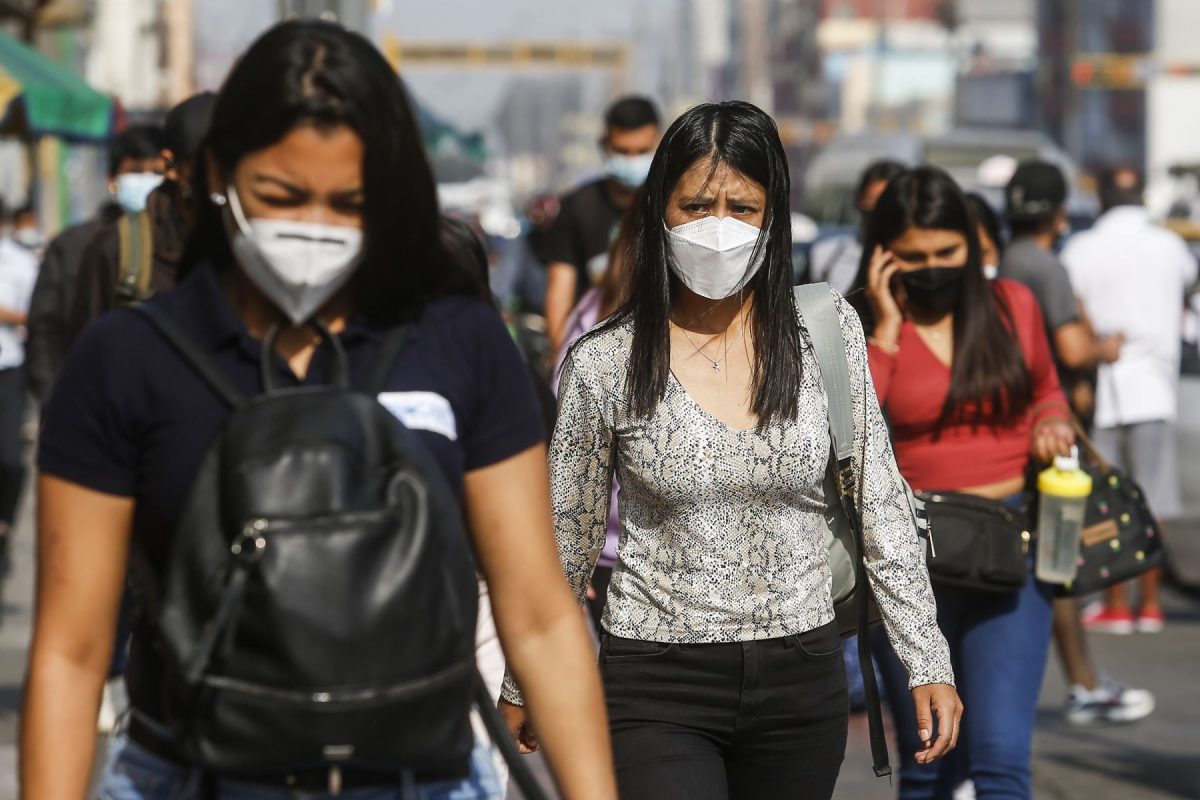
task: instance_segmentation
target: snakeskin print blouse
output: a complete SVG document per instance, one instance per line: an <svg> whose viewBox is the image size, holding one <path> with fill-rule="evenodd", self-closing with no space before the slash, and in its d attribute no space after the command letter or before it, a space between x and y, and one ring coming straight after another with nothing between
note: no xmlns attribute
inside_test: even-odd
<svg viewBox="0 0 1200 800"><path fill-rule="evenodd" d="M627 407L624 384L633 332L629 324L585 338L569 357L561 379L559 415L550 451L551 485L557 547L564 571L581 604L605 539L611 478L615 470L621 484L618 559L611 580L602 626L613 635L655 642L690 643L732 642L781 637L820 627L835 618L822 522L827 506L822 487L831 447L825 397L814 352L803 335L801 398L798 419L744 432L711 417L671 375L663 398L652 418L636 418ZM856 314L839 295L836 300L848 353L855 428L854 468L862 476L862 514L868 576L896 653L909 671L911 686L954 682L947 645L938 627L925 558L869 374L863 330ZM520 695L510 676L505 685L504 698L520 703Z"/></svg>

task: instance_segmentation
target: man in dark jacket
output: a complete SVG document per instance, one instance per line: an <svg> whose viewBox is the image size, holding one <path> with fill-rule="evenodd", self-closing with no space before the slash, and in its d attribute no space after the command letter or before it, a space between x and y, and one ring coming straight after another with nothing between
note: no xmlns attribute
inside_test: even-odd
<svg viewBox="0 0 1200 800"><path fill-rule="evenodd" d="M191 176L209 125L215 97L212 93L201 93L186 100L168 111L165 123L163 156L166 163L165 181L149 195L144 215L138 223L148 226L150 253L145 289L136 296L118 297L118 284L122 276L121 220L105 224L86 247L76 286L76 295L68 323L68 337L72 343L90 322L118 305L139 301L175 285L177 268L191 223Z"/></svg>
<svg viewBox="0 0 1200 800"><path fill-rule="evenodd" d="M138 211L137 202L140 194L143 208L146 199L142 191L156 175L160 181L164 168L162 156L162 130L155 126L137 126L126 129L112 143L109 156L108 177L111 198L92 219L67 229L51 241L45 252L32 298L27 324L26 371L29 387L39 401L45 401L65 359L68 347L67 319L73 307L76 283L86 246L106 224L113 222L124 213Z"/></svg>

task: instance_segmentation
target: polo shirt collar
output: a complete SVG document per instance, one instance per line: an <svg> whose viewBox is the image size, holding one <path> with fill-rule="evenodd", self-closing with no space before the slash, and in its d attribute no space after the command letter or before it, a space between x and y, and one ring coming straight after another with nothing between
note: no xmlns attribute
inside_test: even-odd
<svg viewBox="0 0 1200 800"><path fill-rule="evenodd" d="M182 305L178 310L181 323L208 348L215 350L237 343L255 359L260 355L261 341L251 337L245 325L222 293L216 271L210 264L201 264L185 280L182 288L195 297L196 302ZM368 323L361 315L355 314L347 322L346 329L338 336L345 345L352 345L364 340L377 343L382 339L384 332Z"/></svg>

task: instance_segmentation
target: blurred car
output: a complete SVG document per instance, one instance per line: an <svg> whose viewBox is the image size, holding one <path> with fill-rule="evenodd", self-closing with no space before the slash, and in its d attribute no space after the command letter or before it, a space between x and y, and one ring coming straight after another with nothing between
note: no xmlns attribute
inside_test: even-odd
<svg viewBox="0 0 1200 800"><path fill-rule="evenodd" d="M1073 191L1068 200L1068 213L1073 230L1088 227L1098 214L1099 205L1093 189L1080 185L1080 171L1071 158L1047 136L1035 131L995 128L965 128L927 137L905 134L857 134L837 137L811 159L803 179L806 199L805 210L820 226L823 238L829 230L851 228L857 224L855 194L861 173L875 160L891 159L907 165L931 164L945 169L965 190L980 192L997 210L1003 207L1003 185L988 177L989 169L980 169L997 156L1007 156L1017 162L1037 158L1057 164L1064 172Z"/></svg>

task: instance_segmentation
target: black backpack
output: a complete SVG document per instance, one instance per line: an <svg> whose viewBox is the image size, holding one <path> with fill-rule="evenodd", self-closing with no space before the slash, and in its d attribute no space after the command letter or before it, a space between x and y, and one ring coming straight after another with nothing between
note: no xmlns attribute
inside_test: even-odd
<svg viewBox="0 0 1200 800"><path fill-rule="evenodd" d="M402 329L386 336L362 392L351 389L339 340L318 324L334 361L330 386L277 389L271 373L274 329L263 344L262 395L247 400L189 338L152 305L137 308L233 409L200 465L170 547L165 574L155 575L143 563L135 575L164 666L165 724L180 755L203 773L249 778L301 770L355 768L398 774L406 768L429 772L463 770L473 745L468 708L475 699L506 757L516 752L475 669L476 575L459 505L430 455L416 437L375 399L403 342ZM517 767L513 774L521 784L529 780Z"/></svg>

